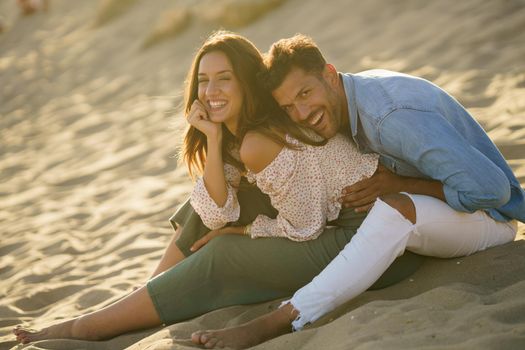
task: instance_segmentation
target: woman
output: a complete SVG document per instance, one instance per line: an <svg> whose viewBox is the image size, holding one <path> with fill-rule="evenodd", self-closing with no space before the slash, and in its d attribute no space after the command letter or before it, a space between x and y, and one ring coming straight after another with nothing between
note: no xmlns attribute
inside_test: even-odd
<svg viewBox="0 0 525 350"><path fill-rule="evenodd" d="M246 228L241 221L252 222L254 215L262 213L270 218L276 214L261 195L258 207L243 218L243 200L239 200L240 212L227 220L238 222L234 225L221 229L221 233L227 232L236 234L217 237L193 254L186 255L188 244L178 246L178 240L171 243L169 249L179 249L179 256L171 260L163 259L157 270L163 270L178 260L176 264L151 280L147 284L115 303L95 312L34 332L18 327L13 331L20 342L25 343L43 339L68 338L91 340L107 339L126 332L175 323L225 306L263 302L287 296L318 274L338 253L352 237L365 216L343 209L337 220L331 223L339 227L327 228L317 239L300 242L279 238L252 240L244 234ZM265 135L280 147L297 148L284 134L309 144L319 144L303 134L285 117L278 119L271 114L280 113L270 95L256 85L257 72L264 68L260 52L247 39L234 34L219 32L208 38L195 57L188 79L185 98L187 119L191 125L186 134L183 156L192 171L201 170L203 174L201 185L218 208L224 207L234 194L226 180L225 168L244 172L243 164L236 158L234 151L248 128L258 129L258 135ZM392 275L379 281L375 286L380 287L396 282L412 272L417 265L410 255L391 269ZM184 214L191 217L195 215L190 209L179 214L179 223L184 221ZM188 227L181 227L181 234ZM239 199L243 192L240 186Z"/></svg>

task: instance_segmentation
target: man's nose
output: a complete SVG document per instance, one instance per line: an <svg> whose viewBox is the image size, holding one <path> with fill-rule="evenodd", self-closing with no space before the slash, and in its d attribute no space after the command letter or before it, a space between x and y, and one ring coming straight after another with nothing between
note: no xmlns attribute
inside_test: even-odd
<svg viewBox="0 0 525 350"><path fill-rule="evenodd" d="M305 104L299 103L298 104L297 102L296 107L297 116L300 121L304 121L308 118L310 114L310 110L311 110L309 106Z"/></svg>

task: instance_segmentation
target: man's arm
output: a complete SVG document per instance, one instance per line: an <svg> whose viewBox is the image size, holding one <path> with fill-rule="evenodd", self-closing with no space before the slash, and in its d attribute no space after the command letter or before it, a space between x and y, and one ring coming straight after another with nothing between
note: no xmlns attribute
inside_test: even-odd
<svg viewBox="0 0 525 350"><path fill-rule="evenodd" d="M380 166L374 176L346 188L341 199L345 206L354 208L358 211L368 210L378 196L392 193L405 192L428 195L446 201L450 206L459 211L470 212L480 209L500 207L510 199L510 183L503 171L489 159L475 148L442 116L434 113L412 110L397 110L390 115L381 123L380 140L384 153L403 160L417 168L421 172L435 180L430 180L398 176Z"/></svg>
<svg viewBox="0 0 525 350"><path fill-rule="evenodd" d="M377 171L369 178L362 180L344 188L341 199L343 206L355 208L355 212L365 212L372 206L377 197L384 195L402 192L432 196L441 200L446 201L443 189L443 185L440 181L409 177L400 176L392 172L381 164L379 164Z"/></svg>
<svg viewBox="0 0 525 350"><path fill-rule="evenodd" d="M384 152L403 160L417 168L422 173L443 184L442 190L447 203L453 208L459 211L472 212L480 209L497 208L507 203L510 198L510 183L504 172L486 156L473 146L442 116L436 113L405 109L401 109L393 112L382 121L380 132L380 141Z"/></svg>
<svg viewBox="0 0 525 350"><path fill-rule="evenodd" d="M446 201L445 195L443 189L443 185L440 181L423 179L411 177L402 177L401 175L402 181L401 192L405 192L430 196Z"/></svg>

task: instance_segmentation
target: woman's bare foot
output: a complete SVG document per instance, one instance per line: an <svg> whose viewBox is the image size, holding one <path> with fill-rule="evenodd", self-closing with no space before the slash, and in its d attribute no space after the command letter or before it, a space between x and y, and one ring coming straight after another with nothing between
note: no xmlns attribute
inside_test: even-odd
<svg viewBox="0 0 525 350"><path fill-rule="evenodd" d="M63 322L43 329L39 331L31 329L26 328L19 325L13 329L13 333L17 338L20 343L25 344L36 341L40 340L53 339L62 339L75 338L72 331L75 320L71 320L69 321Z"/></svg>
<svg viewBox="0 0 525 350"><path fill-rule="evenodd" d="M69 339L90 340L94 341L106 339L112 337L111 333L107 334L92 326L89 321L85 322L91 315L85 315L74 319L66 321L44 328L40 331L18 326L13 329L13 333L17 338L20 343L25 344L41 340L56 339Z"/></svg>
<svg viewBox="0 0 525 350"><path fill-rule="evenodd" d="M50 339L71 339L94 340L102 340L109 339L127 332L149 328L156 327L162 323L145 286L128 295L101 309L64 322L45 328L40 331L36 331L18 327L13 330L14 334L20 342L25 344L39 340Z"/></svg>
<svg viewBox="0 0 525 350"><path fill-rule="evenodd" d="M204 346L209 349L219 347L217 348L229 347L235 349L244 349L258 344L291 331L291 322L296 318L298 313L290 303L268 314L236 327L227 328L219 330L201 331L194 332L191 337L193 343Z"/></svg>

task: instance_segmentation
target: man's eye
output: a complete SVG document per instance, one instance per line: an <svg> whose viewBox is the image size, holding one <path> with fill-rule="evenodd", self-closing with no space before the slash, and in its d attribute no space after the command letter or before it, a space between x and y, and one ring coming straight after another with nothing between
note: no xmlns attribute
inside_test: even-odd
<svg viewBox="0 0 525 350"><path fill-rule="evenodd" d="M308 95L310 92L310 90L306 90L302 92L301 95L303 97L309 96Z"/></svg>
<svg viewBox="0 0 525 350"><path fill-rule="evenodd" d="M198 84L200 84L208 82L208 80L198 80Z"/></svg>
<svg viewBox="0 0 525 350"><path fill-rule="evenodd" d="M229 81L230 79L230 77L222 77L218 80Z"/></svg>

